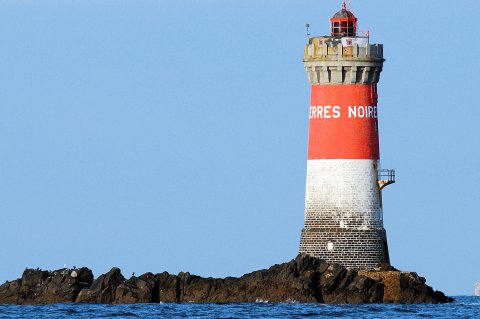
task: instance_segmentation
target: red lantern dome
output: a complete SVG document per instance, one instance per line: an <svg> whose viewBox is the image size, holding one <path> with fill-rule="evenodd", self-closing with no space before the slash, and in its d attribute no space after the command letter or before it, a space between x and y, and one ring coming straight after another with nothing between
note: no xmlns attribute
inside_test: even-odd
<svg viewBox="0 0 480 319"><path fill-rule="evenodd" d="M331 35L337 37L341 37L345 36L352 37L356 36L357 28L357 19L351 11L347 9L345 0L342 5L342 9L339 11L330 19L331 23L331 31L332 29Z"/></svg>

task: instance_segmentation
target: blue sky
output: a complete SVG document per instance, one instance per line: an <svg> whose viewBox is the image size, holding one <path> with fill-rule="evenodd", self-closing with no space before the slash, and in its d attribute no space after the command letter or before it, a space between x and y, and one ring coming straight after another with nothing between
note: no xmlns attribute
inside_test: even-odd
<svg viewBox="0 0 480 319"><path fill-rule="evenodd" d="M55 269L67 266L89 266L97 276L117 265L127 277L133 272L187 271L204 276L238 275L289 260L296 255L303 221L308 128L309 87L301 60L306 39L305 23L310 22L312 35L328 34L328 18L340 8L341 1L231 0L40 1L2 0L0 4L0 214L0 282L18 278L25 267ZM383 168L397 168L397 183L384 190L384 216L392 262L398 269L418 271L433 287L453 295L473 293L473 283L480 280L478 239L480 198L479 141L480 134L477 79L480 69L478 58L480 46L475 36L480 5L479 1L387 1L351 1L361 29L370 29L373 41L383 43L386 62L379 87L380 144Z"/></svg>

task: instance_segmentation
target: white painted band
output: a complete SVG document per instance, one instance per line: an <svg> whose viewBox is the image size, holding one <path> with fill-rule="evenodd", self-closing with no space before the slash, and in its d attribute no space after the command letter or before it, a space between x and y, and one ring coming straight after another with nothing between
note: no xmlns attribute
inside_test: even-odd
<svg viewBox="0 0 480 319"><path fill-rule="evenodd" d="M325 160L308 160L307 165L307 173L305 207L305 228L323 228L327 227L351 229L374 229L383 228L383 220L381 202L381 196L377 181L378 177L378 160L327 159Z"/></svg>

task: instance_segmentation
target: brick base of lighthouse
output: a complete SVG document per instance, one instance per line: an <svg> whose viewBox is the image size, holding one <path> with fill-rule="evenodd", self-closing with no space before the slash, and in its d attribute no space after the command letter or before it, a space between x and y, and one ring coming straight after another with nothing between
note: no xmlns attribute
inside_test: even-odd
<svg viewBox="0 0 480 319"><path fill-rule="evenodd" d="M376 266L379 261L389 262L386 234L385 229L363 230L353 230L334 228L316 229L303 229L301 235L300 252L326 260L332 263L339 263L348 268L363 269L367 270L372 269Z"/></svg>

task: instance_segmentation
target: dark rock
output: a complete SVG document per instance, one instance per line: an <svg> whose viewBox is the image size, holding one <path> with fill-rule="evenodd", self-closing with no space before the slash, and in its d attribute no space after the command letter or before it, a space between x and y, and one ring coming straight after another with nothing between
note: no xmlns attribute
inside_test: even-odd
<svg viewBox="0 0 480 319"><path fill-rule="evenodd" d="M93 279L93 275L90 269L86 268L74 269L76 270L66 269L62 269L50 272L46 271L30 269L26 269L22 275L21 279L6 283L0 287L0 303L29 304L47 304L65 302L73 302L81 290L91 286Z"/></svg>
<svg viewBox="0 0 480 319"><path fill-rule="evenodd" d="M150 276L146 274L141 276L144 278L138 278L133 276L128 280L122 283L116 288L115 293L115 297L112 303L119 304L147 303L153 302L153 291L155 287L155 283L156 281L153 275Z"/></svg>
<svg viewBox="0 0 480 319"><path fill-rule="evenodd" d="M383 284L368 277L362 276L356 276L349 285L346 290L347 300L346 298L346 303L351 304L376 303L383 303L383 296L384 288Z"/></svg>
<svg viewBox="0 0 480 319"><path fill-rule="evenodd" d="M68 270L61 270L50 273L38 270L26 270L21 279L0 286L0 303L31 303L76 302L129 304L134 303L172 303L187 302L210 303L255 302L283 302L288 301L345 304L380 303L388 302L403 303L438 303L451 302L452 299L426 285L425 279L414 273L400 272L388 265L379 265L376 270L367 272L348 269L337 264L330 264L320 259L304 255L298 255L294 260L247 274L239 278L228 277L223 279L203 278L184 271L175 276L166 272L158 274L147 273L138 277L133 276L126 281L119 268L114 268L94 281L90 270L83 268L76 271L75 276Z"/></svg>
<svg viewBox="0 0 480 319"><path fill-rule="evenodd" d="M398 297L398 302L401 303L413 304L426 303L438 303L443 301L436 298L441 297L440 293L435 294L434 290L429 286L425 285L426 279L419 276L415 273L401 273L400 280L400 293Z"/></svg>
<svg viewBox="0 0 480 319"><path fill-rule="evenodd" d="M0 304L21 304L25 303L25 299L21 291L21 278L10 282L7 282L4 284L0 286Z"/></svg>
<svg viewBox="0 0 480 319"><path fill-rule="evenodd" d="M350 286L358 273L353 270L348 270L338 265L330 265L321 260L307 256L298 256L296 259L284 264L273 266L267 270L262 270L250 273L238 278L227 278L223 279L203 278L185 273L181 273L177 276L165 274L158 275L162 278L159 284L161 300L165 302L212 302L216 303L235 302L259 302L263 301L276 302L294 301L303 302L318 302L347 303L357 297L356 302L374 302L381 299L381 284L365 277L369 284L366 291L357 291L354 285L350 290ZM167 295L171 298L161 297Z"/></svg>
<svg viewBox="0 0 480 319"><path fill-rule="evenodd" d="M77 297L75 301L78 302L94 303L105 304L113 303L115 300L115 296L117 287L121 285L125 280L119 268L114 267L107 273L102 275L92 283L91 287L81 290Z"/></svg>
<svg viewBox="0 0 480 319"><path fill-rule="evenodd" d="M433 300L435 300L435 303L450 303L455 301L455 299L447 296L442 292L440 291L434 291Z"/></svg>
<svg viewBox="0 0 480 319"><path fill-rule="evenodd" d="M93 275L90 269L83 268L73 270L63 269L54 271L39 285L38 294L34 300L35 302L40 304L64 302L73 302L82 289L90 287L93 281Z"/></svg>
<svg viewBox="0 0 480 319"><path fill-rule="evenodd" d="M159 302L168 303L180 302L180 282L177 276L171 275L167 272L160 273L156 276L158 283L158 290L157 294L159 297Z"/></svg>
<svg viewBox="0 0 480 319"><path fill-rule="evenodd" d="M360 274L376 280L384 286L383 298L381 299L386 303L395 303L410 304L427 303L434 304L441 303L446 303L454 301L452 298L446 297L443 293L434 291L430 286L426 285L426 280L413 272L387 271L372 271L368 272L360 272Z"/></svg>

